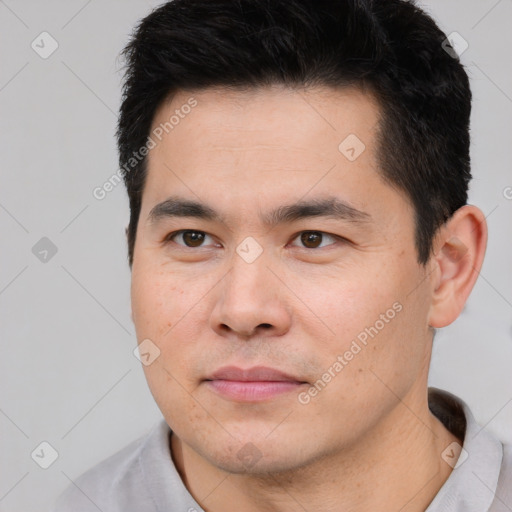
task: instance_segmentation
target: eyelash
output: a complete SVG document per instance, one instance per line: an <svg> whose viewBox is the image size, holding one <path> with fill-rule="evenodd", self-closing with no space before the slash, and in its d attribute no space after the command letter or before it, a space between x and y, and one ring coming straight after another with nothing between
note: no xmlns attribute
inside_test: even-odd
<svg viewBox="0 0 512 512"><path fill-rule="evenodd" d="M195 247L189 247L185 245L178 244L171 239L178 235L189 232L197 233L201 233L211 237L212 236L203 231L190 229L183 230L179 230L169 233L162 241L163 244L166 245L173 243L185 249L185 250L190 249L190 250L203 248L203 246ZM343 237L329 233L321 231L309 230L305 230L299 232L293 236L292 240L294 240L304 233L312 233L326 235L332 238L336 241L342 243L346 243L350 241ZM326 247L307 248L309 247L300 247L301 249L312 250L318 250ZM332 243L327 245L327 247L334 245L337 243Z"/></svg>

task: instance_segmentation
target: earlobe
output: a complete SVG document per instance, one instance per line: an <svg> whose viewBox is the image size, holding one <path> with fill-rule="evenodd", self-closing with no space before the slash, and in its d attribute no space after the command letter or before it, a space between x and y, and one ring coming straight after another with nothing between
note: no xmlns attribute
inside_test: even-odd
<svg viewBox="0 0 512 512"><path fill-rule="evenodd" d="M445 327L455 321L463 309L476 281L483 262L487 243L487 224L482 211L473 205L466 205L457 210L454 214L441 229L436 239L434 262L436 266L432 283L432 299L429 314L429 325L435 328Z"/></svg>

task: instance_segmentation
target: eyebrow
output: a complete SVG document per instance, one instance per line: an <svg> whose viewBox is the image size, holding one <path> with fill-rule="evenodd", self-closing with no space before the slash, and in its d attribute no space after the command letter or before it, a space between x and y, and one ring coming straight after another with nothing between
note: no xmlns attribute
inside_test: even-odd
<svg viewBox="0 0 512 512"><path fill-rule="evenodd" d="M264 225L271 227L285 223L290 223L302 219L314 217L324 217L347 221L358 224L369 224L373 222L371 215L366 212L357 209L339 198L331 197L299 201L295 203L281 206L264 215L260 219ZM212 207L206 204L176 196L171 196L151 209L147 219L148 223L155 224L165 218L182 217L190 217L205 220L226 223L224 217Z"/></svg>

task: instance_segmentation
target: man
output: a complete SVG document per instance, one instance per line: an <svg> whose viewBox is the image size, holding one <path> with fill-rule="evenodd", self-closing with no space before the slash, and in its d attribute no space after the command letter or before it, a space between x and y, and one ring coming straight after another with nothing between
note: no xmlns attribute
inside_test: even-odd
<svg viewBox="0 0 512 512"><path fill-rule="evenodd" d="M127 72L118 131L120 159L130 200L131 217L127 232L132 282L132 314L148 385L165 419L149 433L83 475L61 498L56 511L347 511L393 511L414 512L511 510L511 450L477 424L466 404L449 393L426 387L434 332L457 319L477 279L486 248L487 228L482 210L467 203L471 95L466 72L434 21L410 2L355 0L176 0L158 8L141 22L126 50Z"/></svg>

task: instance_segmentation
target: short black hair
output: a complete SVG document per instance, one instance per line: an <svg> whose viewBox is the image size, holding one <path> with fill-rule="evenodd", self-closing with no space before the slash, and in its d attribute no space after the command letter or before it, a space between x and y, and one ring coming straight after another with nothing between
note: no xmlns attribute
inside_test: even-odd
<svg viewBox="0 0 512 512"><path fill-rule="evenodd" d="M446 50L446 37L430 16L410 1L400 0L173 0L157 8L139 23L122 53L127 62L117 134L120 167L129 194L130 218L127 234L129 263L131 267L147 167L147 157L133 159L134 154L146 145L155 113L160 105L178 91L190 91L218 87L248 89L271 85L302 86L358 87L372 92L379 103L381 113L377 135L379 172L386 182L405 194L415 210L415 243L418 263L425 265L432 255L434 237L439 227L467 202L467 190L470 179L469 130L471 95L468 77L456 54Z"/></svg>

